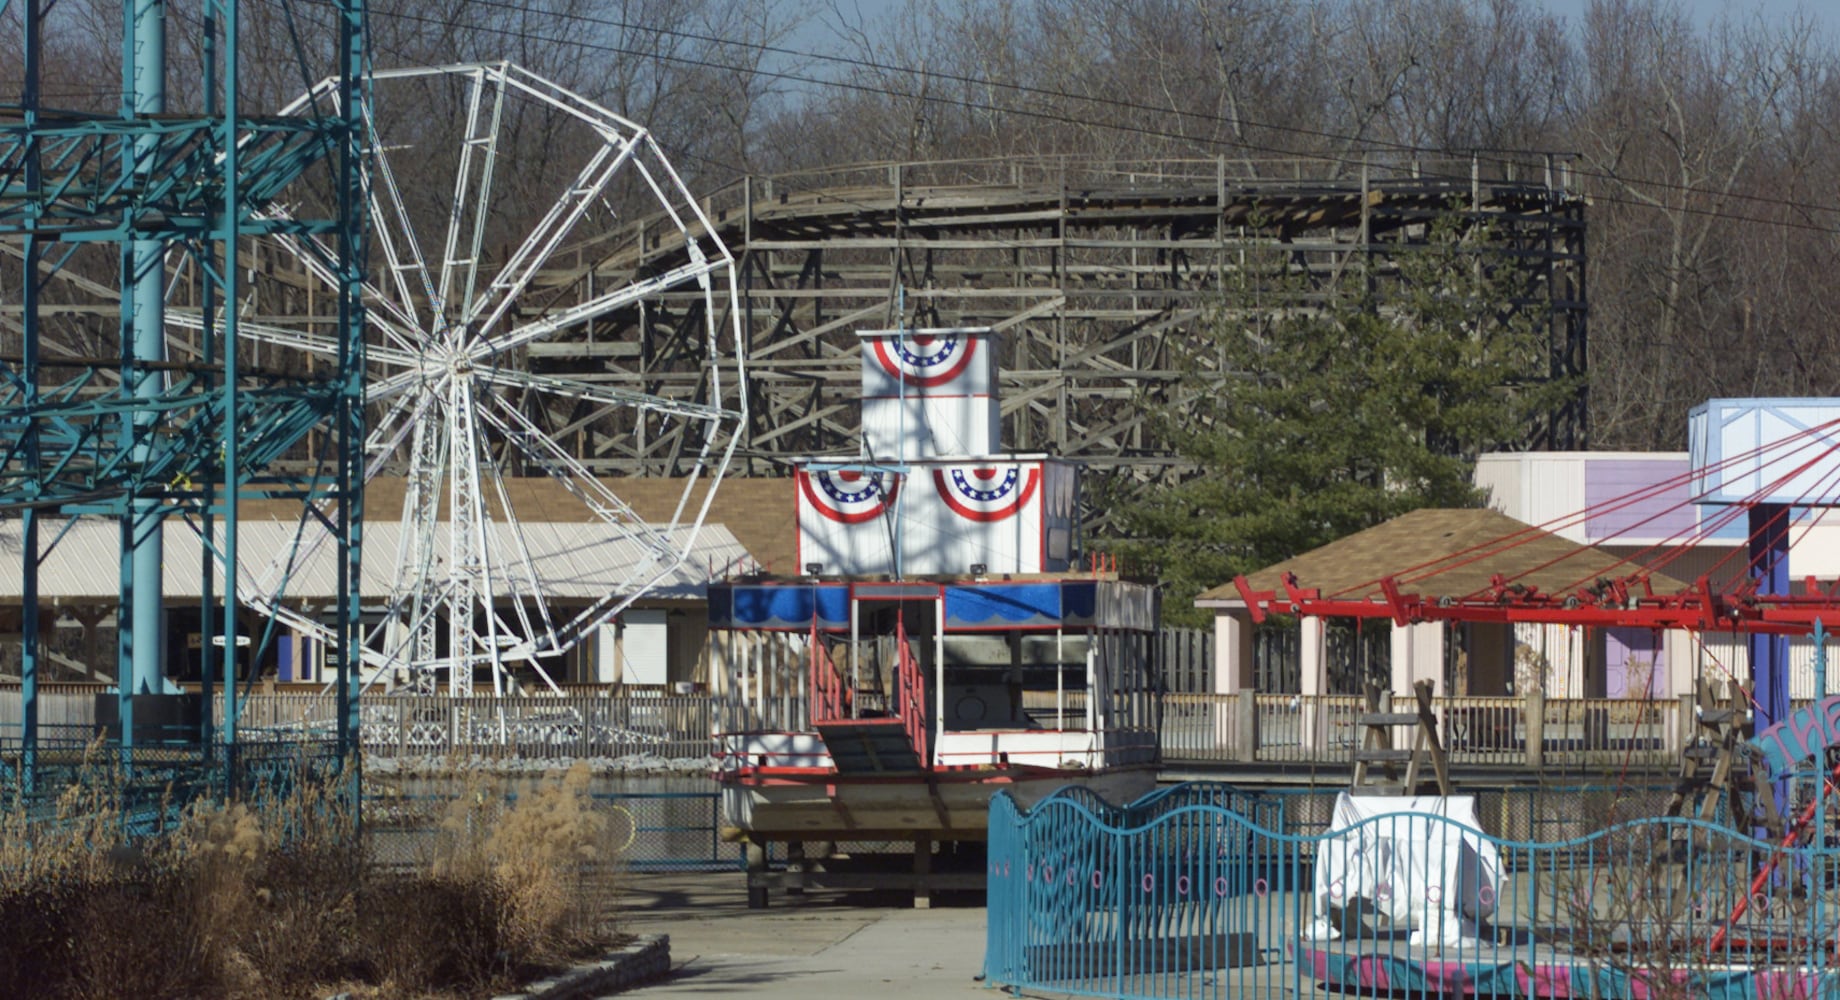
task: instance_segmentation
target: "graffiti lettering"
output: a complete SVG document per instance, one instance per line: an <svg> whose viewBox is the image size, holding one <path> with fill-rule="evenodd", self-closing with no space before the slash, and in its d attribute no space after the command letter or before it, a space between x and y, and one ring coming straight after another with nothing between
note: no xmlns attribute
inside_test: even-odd
<svg viewBox="0 0 1840 1000"><path fill-rule="evenodd" d="M1785 719L1754 737L1750 743L1761 755L1772 778L1782 778L1803 760L1831 745L1840 745L1840 695L1827 697L1814 705L1792 713Z"/></svg>

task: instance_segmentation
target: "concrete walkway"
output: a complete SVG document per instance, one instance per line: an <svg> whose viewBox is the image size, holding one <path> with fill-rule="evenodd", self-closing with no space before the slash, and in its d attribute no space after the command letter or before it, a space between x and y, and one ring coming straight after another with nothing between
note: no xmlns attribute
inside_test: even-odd
<svg viewBox="0 0 1840 1000"><path fill-rule="evenodd" d="M814 1000L863 1000L881 997L960 998L967 1000L1005 996L974 981L983 964L985 913L980 896L956 905L950 893L936 899L934 909L914 910L900 894L818 891L802 898L776 895L767 910L747 910L744 875L739 872L631 876L625 896L629 930L670 934L674 973L670 980L622 994L635 997L781 997Z"/></svg>

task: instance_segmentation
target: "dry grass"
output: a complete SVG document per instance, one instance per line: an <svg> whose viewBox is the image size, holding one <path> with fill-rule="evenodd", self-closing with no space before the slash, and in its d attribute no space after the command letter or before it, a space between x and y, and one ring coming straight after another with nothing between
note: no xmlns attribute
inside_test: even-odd
<svg viewBox="0 0 1840 1000"><path fill-rule="evenodd" d="M345 990L362 997L466 997L498 992L536 970L612 940L610 891L603 850L607 825L586 796L587 771L573 772L512 804L477 781L446 810L436 853L429 866L405 873L370 868L341 774L275 800L204 804L186 811L177 831L137 845L124 840L112 770L97 759L43 817L29 817L21 807L0 815L0 995L57 998L145 997L318 998Z"/></svg>
<svg viewBox="0 0 1840 1000"><path fill-rule="evenodd" d="M579 763L558 779L552 779L506 808L506 796L477 775L470 777L443 816L433 868L436 875L472 882L492 881L504 888L504 930L510 950L542 960L559 960L579 954L584 947L606 939L614 930L602 905L611 887L600 859L606 856L610 823L593 808L587 791L591 772Z"/></svg>

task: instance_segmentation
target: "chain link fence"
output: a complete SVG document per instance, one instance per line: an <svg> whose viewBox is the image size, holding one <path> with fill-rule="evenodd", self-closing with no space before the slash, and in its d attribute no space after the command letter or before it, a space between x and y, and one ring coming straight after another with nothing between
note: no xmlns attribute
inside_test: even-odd
<svg viewBox="0 0 1840 1000"><path fill-rule="evenodd" d="M691 871L737 869L743 865L739 846L720 841L720 793L712 792L594 792L584 797L585 805L592 813L597 845L591 864L631 871ZM439 794L396 794L368 788L364 800L365 833L372 862L382 867L429 869L437 859L470 841L488 837L520 802L520 792L475 789Z"/></svg>

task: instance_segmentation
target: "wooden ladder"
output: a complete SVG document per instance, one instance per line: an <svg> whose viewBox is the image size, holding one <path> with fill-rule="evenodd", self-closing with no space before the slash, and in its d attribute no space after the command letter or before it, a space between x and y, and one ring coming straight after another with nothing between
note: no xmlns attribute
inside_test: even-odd
<svg viewBox="0 0 1840 1000"><path fill-rule="evenodd" d="M1350 791L1354 794L1383 795L1419 795L1426 762L1431 765L1437 795L1453 795L1444 746L1439 735L1439 725L1432 704L1434 686L1432 681L1422 680L1414 684L1417 712L1394 712L1383 709L1383 688L1370 682L1367 686L1365 711L1355 721L1363 732L1361 744L1354 752L1354 775ZM1412 748L1398 750L1392 746L1392 727L1415 726ZM1399 780L1396 767L1400 762L1406 765L1403 782ZM1380 765L1381 775L1373 774L1374 764Z"/></svg>
<svg viewBox="0 0 1840 1000"><path fill-rule="evenodd" d="M1663 816L1696 818L1708 822L1715 822L1721 802L1737 803L1733 792L1750 792L1762 812L1761 823L1774 837L1782 832L1782 820L1771 783L1755 774L1744 751L1748 749L1746 733L1752 723L1750 687L1732 680L1722 698L1714 682L1702 682L1698 687L1695 737L1685 739L1676 786L1663 810ZM1734 826L1748 827L1748 817L1729 816Z"/></svg>

